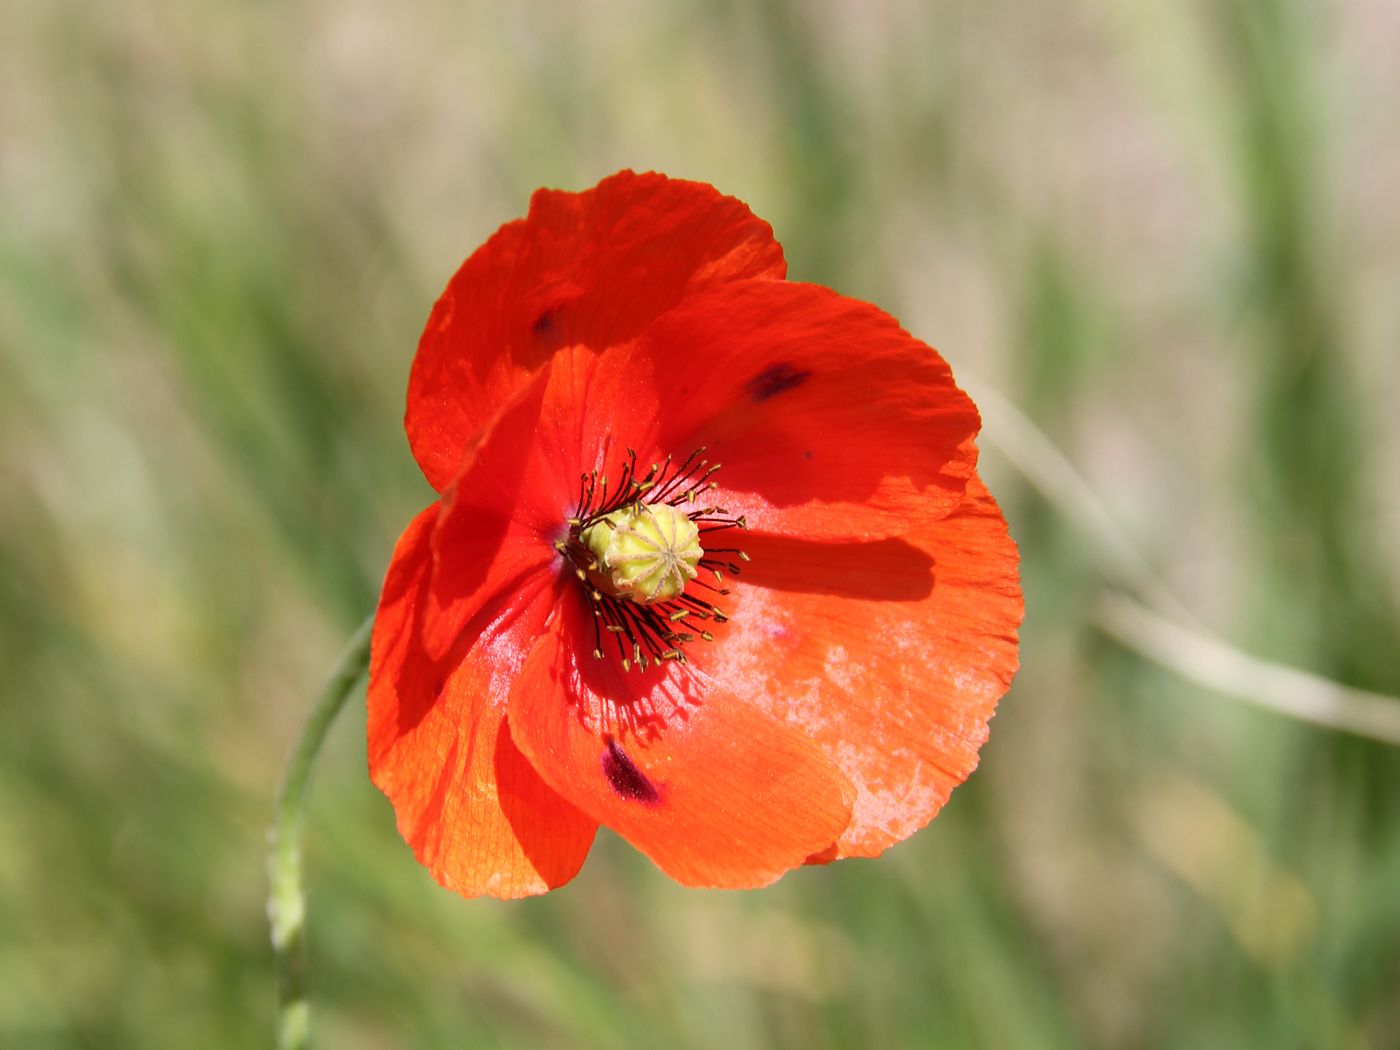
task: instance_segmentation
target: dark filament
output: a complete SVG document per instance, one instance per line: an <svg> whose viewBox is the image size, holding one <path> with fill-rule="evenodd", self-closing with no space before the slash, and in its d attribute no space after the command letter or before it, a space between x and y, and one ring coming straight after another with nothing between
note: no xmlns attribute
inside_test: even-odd
<svg viewBox="0 0 1400 1050"><path fill-rule="evenodd" d="M743 515L733 517L727 509L707 504L703 497L718 486L711 478L721 467L703 458L704 446L691 453L678 467L669 455L663 463L653 463L645 475L639 475L635 451L629 447L620 473L610 486L608 476L595 471L582 474L576 508L569 520L570 535L556 544L590 598L594 616L594 656L603 660L608 649L615 648L625 672L635 665L641 670L661 661L687 662L683 646L698 639L709 642L713 636L703 625L708 621L723 623L729 618L714 602L689 592L693 587L717 596L729 595L724 573L737 576L748 556L737 547L706 549L698 565L713 576L714 584L701 578L691 581L687 591L668 601L644 604L602 592L589 577L600 568L581 536L597 520L631 505L664 505L676 508L693 507L685 512L701 534L748 527Z"/></svg>

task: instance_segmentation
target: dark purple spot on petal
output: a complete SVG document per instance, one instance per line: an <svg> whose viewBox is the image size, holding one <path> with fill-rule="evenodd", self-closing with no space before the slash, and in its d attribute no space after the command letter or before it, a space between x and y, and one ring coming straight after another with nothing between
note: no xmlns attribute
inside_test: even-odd
<svg viewBox="0 0 1400 1050"><path fill-rule="evenodd" d="M801 385L811 376L812 372L795 369L790 363L780 362L770 366L748 381L747 388L754 401L763 402L783 392Z"/></svg>
<svg viewBox="0 0 1400 1050"><path fill-rule="evenodd" d="M544 336L550 333L554 327L556 308L550 307L539 314L532 325L532 330L536 336Z"/></svg>
<svg viewBox="0 0 1400 1050"><path fill-rule="evenodd" d="M621 797L649 805L657 803L660 797L658 790L631 760L612 736L605 736L606 747L601 757L602 770L613 790Z"/></svg>

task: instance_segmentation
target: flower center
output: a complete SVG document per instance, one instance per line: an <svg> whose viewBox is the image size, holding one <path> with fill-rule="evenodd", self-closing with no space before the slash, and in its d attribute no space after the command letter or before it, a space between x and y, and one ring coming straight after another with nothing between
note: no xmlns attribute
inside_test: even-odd
<svg viewBox="0 0 1400 1050"><path fill-rule="evenodd" d="M664 503L654 506L639 502L602 516L581 531L580 538L606 576L600 583L615 597L627 598L645 604L668 601L682 594L688 581L697 578L696 567L703 557L698 528L686 514Z"/></svg>
<svg viewBox="0 0 1400 1050"><path fill-rule="evenodd" d="M737 548L717 547L709 535L729 529L747 529L745 520L721 507L707 505L704 498L718 485L710 479L721 467L703 458L701 447L677 467L669 456L664 463L654 463L644 477L638 474L635 452L629 448L617 485L610 490L608 477L595 471L582 475L577 510L568 520L569 534L554 544L588 594L594 616L594 656L602 660L611 634L624 670L666 660L685 662L684 645L698 638L707 642L714 638L703 622L725 623L727 615L709 599L728 596L724 573L738 575L747 555ZM701 569L713 576L713 583L701 577Z"/></svg>

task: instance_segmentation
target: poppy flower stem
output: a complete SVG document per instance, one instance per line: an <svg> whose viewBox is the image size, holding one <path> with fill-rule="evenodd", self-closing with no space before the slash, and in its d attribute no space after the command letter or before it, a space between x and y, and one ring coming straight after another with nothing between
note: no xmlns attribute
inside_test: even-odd
<svg viewBox="0 0 1400 1050"><path fill-rule="evenodd" d="M312 769L330 728L353 689L368 668L373 615L358 628L339 657L304 726L284 770L277 797L273 821L269 830L267 866L270 888L267 909L276 975L277 1001L277 1046L282 1050L303 1050L309 1042L309 1007L306 982L305 925L306 905L302 874L302 822Z"/></svg>

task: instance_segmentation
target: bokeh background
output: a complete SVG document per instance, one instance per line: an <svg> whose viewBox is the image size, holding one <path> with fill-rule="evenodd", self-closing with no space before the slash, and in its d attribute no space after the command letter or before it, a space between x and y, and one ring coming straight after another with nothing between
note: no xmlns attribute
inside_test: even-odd
<svg viewBox="0 0 1400 1050"><path fill-rule="evenodd" d="M628 165L714 182L773 223L797 277L878 302L1048 435L1194 625L1245 651L1366 689L1400 694L1397 538L1400 525L1400 7L1391 0L1034 0L464 3L2 0L0 51L0 1046L239 1048L270 1042L274 990L264 917L263 838L282 762L333 655L371 606L396 533L430 497L400 430L407 368L429 306L459 261L543 185L580 189ZM436 887L396 836L390 807L367 781L358 704L336 725L315 785L307 838L314 1020L323 1047L670 1047L1383 1048L1400 1046L1400 749L1245 706L1142 658L1102 630L1102 594L1124 584L1112 551L998 451L998 415L989 411L983 463L1022 547L1028 609L1022 667L975 774L933 826L880 859L799 871L762 893L686 892L606 832L573 885L527 903L468 902Z"/></svg>

